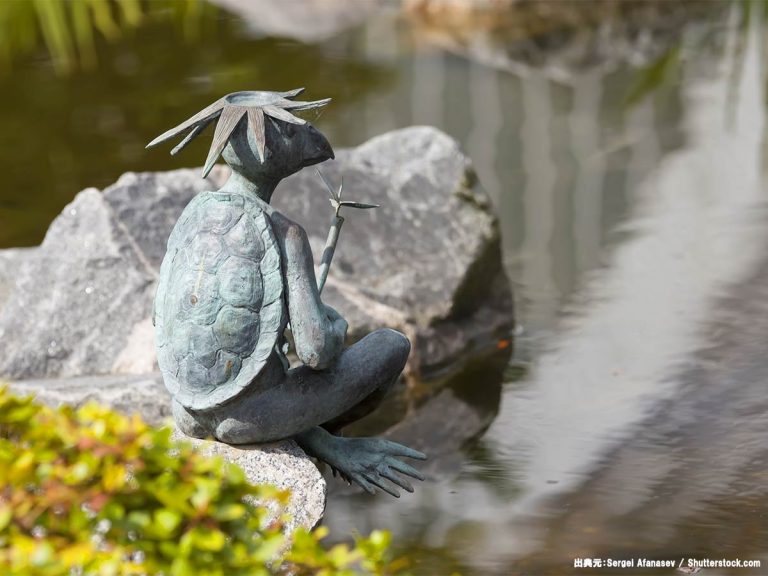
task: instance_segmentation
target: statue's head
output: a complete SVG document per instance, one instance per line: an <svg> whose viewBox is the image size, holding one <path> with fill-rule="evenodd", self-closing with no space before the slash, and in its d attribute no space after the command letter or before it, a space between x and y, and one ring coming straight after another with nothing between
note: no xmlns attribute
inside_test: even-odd
<svg viewBox="0 0 768 576"><path fill-rule="evenodd" d="M334 157L333 150L324 136L308 122L293 115L292 111L306 110L320 107L328 103L330 99L308 102L292 100L304 89L299 89L288 92L247 91L233 93L225 96L181 124L161 135L148 144L148 148L187 132L185 138L170 153L175 155L210 124L216 122L213 140L203 171L203 177L207 176L220 155L234 171L255 182L276 182L303 168Z"/></svg>

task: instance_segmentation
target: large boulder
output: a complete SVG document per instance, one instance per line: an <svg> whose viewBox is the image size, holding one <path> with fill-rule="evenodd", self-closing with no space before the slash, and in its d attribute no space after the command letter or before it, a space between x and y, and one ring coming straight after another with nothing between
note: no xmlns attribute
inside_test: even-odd
<svg viewBox="0 0 768 576"><path fill-rule="evenodd" d="M4 303L9 297L16 284L20 269L32 254L33 249L25 248L13 249L0 250L0 310L2 310Z"/></svg>
<svg viewBox="0 0 768 576"><path fill-rule="evenodd" d="M513 323L510 289L501 264L498 222L470 164L455 141L435 128L415 127L384 134L354 149L338 151L337 159L322 166L325 175L337 183L343 174L347 197L382 204L376 211L349 211L323 299L349 318L351 341L383 325L401 330L410 337L414 346L408 369L425 377L460 363L510 332ZM194 194L217 187L227 175L219 169L206 182L193 170L179 170L165 173L127 174L102 193L92 188L81 192L52 224L42 245L19 258L18 253L6 256L17 269L3 299L3 280L0 274L0 378L17 379L151 372L156 365L150 316L158 271L170 229ZM332 212L318 176L310 169L283 181L275 194L275 205L306 228L317 260L321 254Z"/></svg>
<svg viewBox="0 0 768 576"><path fill-rule="evenodd" d="M155 363L150 316L158 270L166 240L180 211L195 194L215 186L189 170L153 174L126 174L103 192L91 188L80 193L52 223L41 246L23 252L13 251L5 258L15 269L8 295L0 301L0 378L17 379L120 373L140 373L152 371Z"/></svg>
<svg viewBox="0 0 768 576"><path fill-rule="evenodd" d="M99 190L89 189L80 193L51 226L41 247L31 252L28 261L20 267L16 282L0 313L0 337L2 344L0 375L12 378L37 376L110 373L134 326L148 316L154 278L154 273L133 241L111 212Z"/></svg>
<svg viewBox="0 0 768 576"><path fill-rule="evenodd" d="M334 161L323 164L322 171L328 179L338 184L343 178L345 198L380 204L380 208L367 211L348 209L323 300L343 312L349 320L351 338L356 339L383 325L398 329L408 334L414 346L409 365L413 372L426 377L462 361L468 356L509 334L513 323L511 291L501 263L499 226L488 197L480 185L470 162L454 139L432 127L410 127L376 137L356 148L338 152ZM332 214L325 189L313 170L305 170L280 183L272 203L306 228L316 259L322 252Z"/></svg>

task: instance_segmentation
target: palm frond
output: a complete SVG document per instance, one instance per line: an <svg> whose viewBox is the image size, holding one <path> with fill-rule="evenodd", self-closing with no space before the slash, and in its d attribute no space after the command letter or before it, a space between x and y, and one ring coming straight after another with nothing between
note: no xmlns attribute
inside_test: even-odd
<svg viewBox="0 0 768 576"><path fill-rule="evenodd" d="M147 145L146 148L151 148L172 138L193 127L198 124L211 119L220 114L226 103L223 98L218 100L182 123L158 136Z"/></svg>
<svg viewBox="0 0 768 576"><path fill-rule="evenodd" d="M265 158L265 146L266 142L264 120L264 112L259 108L248 108L248 121L250 126L254 133L258 155L261 162L264 162Z"/></svg>
<svg viewBox="0 0 768 576"><path fill-rule="evenodd" d="M285 98L291 99L301 94L305 89L304 87L301 87L296 89L284 92L278 92L277 94Z"/></svg>
<svg viewBox="0 0 768 576"><path fill-rule="evenodd" d="M307 110L321 107L329 103L331 98L324 99L315 101L288 101L281 107L287 110L297 110L295 111Z"/></svg>
<svg viewBox="0 0 768 576"><path fill-rule="evenodd" d="M241 106L229 105L224 107L217 123L212 143L203 171L203 178L207 176L229 140L232 133L246 114L248 109Z"/></svg>
<svg viewBox="0 0 768 576"><path fill-rule="evenodd" d="M274 106L269 105L262 108L265 115L290 123L301 125L307 122L295 116L281 108Z"/></svg>

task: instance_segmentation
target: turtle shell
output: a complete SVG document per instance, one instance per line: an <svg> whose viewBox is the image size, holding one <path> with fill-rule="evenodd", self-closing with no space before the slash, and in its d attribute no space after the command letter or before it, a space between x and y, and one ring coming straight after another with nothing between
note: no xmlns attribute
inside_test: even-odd
<svg viewBox="0 0 768 576"><path fill-rule="evenodd" d="M256 200L242 195L219 192L206 192L195 197L188 205L171 233L161 269L155 301L154 317L158 360L167 390L185 407L196 410L213 408L239 395L263 368L285 329L287 318L284 304L280 252L268 217Z"/></svg>

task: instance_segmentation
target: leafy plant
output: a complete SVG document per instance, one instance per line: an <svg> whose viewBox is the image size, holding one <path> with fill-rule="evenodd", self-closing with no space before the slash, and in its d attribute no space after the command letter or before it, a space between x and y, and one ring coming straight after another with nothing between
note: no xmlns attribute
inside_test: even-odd
<svg viewBox="0 0 768 576"><path fill-rule="evenodd" d="M65 406L55 410L13 395L0 387L0 573L10 576L131 575L147 574L224 576L282 574L311 575L393 574L404 568L403 561L389 561L389 535L380 531L356 540L354 547L341 544L327 550L319 542L328 532L324 527L312 532L301 529L288 537L284 532L284 505L290 495L273 487L249 485L241 468L223 460L199 455L188 443L171 441L169 429L152 429L137 416L128 417L91 403L79 409Z"/></svg>

